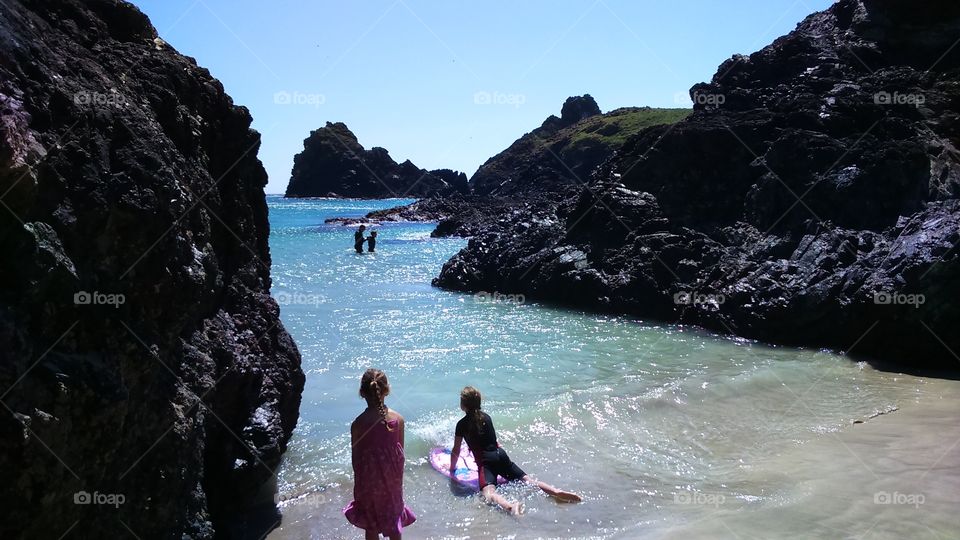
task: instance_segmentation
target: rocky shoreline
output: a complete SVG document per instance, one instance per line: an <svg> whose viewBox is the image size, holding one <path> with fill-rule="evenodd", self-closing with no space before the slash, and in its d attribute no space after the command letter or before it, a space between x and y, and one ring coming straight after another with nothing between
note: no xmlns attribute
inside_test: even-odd
<svg viewBox="0 0 960 540"><path fill-rule="evenodd" d="M407 205L371 212L362 217L337 217L325 219L325 223L348 226L363 225L377 225L387 222L436 222L437 226L431 233L431 237L470 237L488 231L491 227L504 226L522 216L539 214L539 208L550 209L557 202L541 196L536 201L502 197L480 196L455 196L453 197L429 197Z"/></svg>
<svg viewBox="0 0 960 540"><path fill-rule="evenodd" d="M647 107L620 108L603 114L592 95L567 97L561 108L560 116L552 115L545 119L541 126L522 136L506 149L486 161L470 179L466 188L453 193L436 191L409 205L372 212L361 218L330 218L325 222L349 225L404 221L438 222L433 237L459 236L467 237L510 224L514 219L544 218L563 200L575 194L578 186L586 184L600 164L611 158L624 140L650 126L673 124L690 114L689 109L654 109ZM338 175L337 171L327 168L319 175L335 185L351 182ZM362 155L355 152L348 157Z"/></svg>
<svg viewBox="0 0 960 540"><path fill-rule="evenodd" d="M840 0L759 52L725 61L711 81L692 87L693 111L625 107L603 114L590 95L572 97L548 120L483 165L472 178L447 168L427 171L408 161L397 163L384 148L365 149L344 123L330 123L310 134L296 160L287 196L425 197L410 205L327 222L345 224L435 220L434 236L469 236L469 245L444 265L433 285L453 291L519 293L533 300L685 324L774 343L835 349L908 368L955 368L960 347L960 259L960 47L960 5ZM0 273L0 464L10 477L1 495L3 537L124 536L171 538L259 537L277 523L275 474L298 418L304 379L297 347L280 322L278 304L272 299L265 171L257 158L260 141L247 108L236 105L211 73L166 44L140 10L121 0L4 0L0 5Z"/></svg>
<svg viewBox="0 0 960 540"><path fill-rule="evenodd" d="M298 349L280 322L278 305L270 296L269 226L263 188L268 178L257 156L260 140L246 108L237 106L208 71L166 45L137 7L119 0L6 0L0 4L0 236L2 288L0 292L0 465L8 476L1 494L0 536L38 538L67 536L168 538L259 537L279 520L272 498L276 470L298 418L303 378ZM267 519L254 525L251 511L266 508Z"/></svg>
<svg viewBox="0 0 960 540"><path fill-rule="evenodd" d="M604 126L583 127L601 116L590 96L570 98L564 106L566 120L554 117L485 164L470 180L471 198L430 197L405 207L369 214L367 221L438 221L434 236L470 236L469 245L445 265L433 285L451 290L519 293L536 300L685 324L773 343L830 348L871 359L895 361L908 367L955 365L960 338L953 330L960 321L960 309L950 303L960 291L957 243L960 239L960 154L955 146L960 128L960 54L950 46L960 31L960 7L913 9L882 0L842 0L823 12L810 15L794 31L750 56L735 56L720 66L711 82L695 85L690 92L695 111L686 118L645 128L608 147L603 161L564 158L554 150Z"/></svg>
<svg viewBox="0 0 960 540"><path fill-rule="evenodd" d="M960 28L960 7L913 10L888 1L842 0L826 11L809 16L793 32L749 57L737 56L720 66L712 81L692 87L694 114L674 125L651 128L630 139L595 173L593 182L556 206L548 220L528 214L474 236L467 247L444 266L434 285L454 290L523 293L529 298L689 324L774 343L831 348L866 357L895 360L908 366L955 366L960 310L952 301L960 292L957 244L960 239L960 167L954 145L960 124L960 55L950 47Z"/></svg>

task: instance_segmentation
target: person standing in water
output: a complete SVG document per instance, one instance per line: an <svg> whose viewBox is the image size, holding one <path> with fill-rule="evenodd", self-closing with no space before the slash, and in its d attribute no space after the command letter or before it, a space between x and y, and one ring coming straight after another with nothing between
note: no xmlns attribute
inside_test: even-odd
<svg viewBox="0 0 960 540"><path fill-rule="evenodd" d="M366 229L365 225L361 224L355 233L354 238L354 246L357 253L363 253L363 246L365 239L363 234Z"/></svg>
<svg viewBox="0 0 960 540"><path fill-rule="evenodd" d="M377 239L377 231L375 230L370 233L370 235L367 239L368 248L368 252L372 253L376 251L375 250Z"/></svg>
<svg viewBox="0 0 960 540"><path fill-rule="evenodd" d="M391 390L385 373L376 369L368 369L361 378L359 394L367 403L367 409L357 417L351 425L352 464L355 478L354 499L343 511L346 518L353 525L364 530L366 540L378 540L381 534L392 540L401 540L401 529L416 522L416 515L403 502L404 434L405 423L402 416L385 405L384 400Z"/></svg>
<svg viewBox="0 0 960 540"><path fill-rule="evenodd" d="M467 386L460 393L460 406L465 415L456 425L454 443L451 455L450 471L454 471L460 454L462 441L466 440L468 447L474 456L478 467L479 485L484 499L488 502L496 503L505 510L515 515L522 513L523 507L521 502L511 502L496 492L497 475L509 481L520 480L536 486L549 495L562 502L579 502L583 499L577 494L561 490L553 486L532 478L513 462L499 444L491 417L481 410L481 393L475 388Z"/></svg>

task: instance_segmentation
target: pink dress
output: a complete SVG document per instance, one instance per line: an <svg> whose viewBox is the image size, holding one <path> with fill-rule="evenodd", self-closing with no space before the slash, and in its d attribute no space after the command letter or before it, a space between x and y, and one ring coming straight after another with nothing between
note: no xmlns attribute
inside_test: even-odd
<svg viewBox="0 0 960 540"><path fill-rule="evenodd" d="M402 488L404 461L404 452L399 439L399 420L391 420L389 423L390 431L380 420L373 425L360 426L362 435L356 443L353 467L355 476L354 500L343 509L344 515L351 524L367 531L374 531L386 536L399 534L403 528L415 522L417 516L403 503Z"/></svg>

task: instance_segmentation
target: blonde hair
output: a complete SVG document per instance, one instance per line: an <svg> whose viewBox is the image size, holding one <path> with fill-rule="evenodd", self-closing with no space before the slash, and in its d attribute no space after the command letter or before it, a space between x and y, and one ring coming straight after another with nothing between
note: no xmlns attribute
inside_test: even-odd
<svg viewBox="0 0 960 540"><path fill-rule="evenodd" d="M485 420L481 409L482 397L480 391L471 386L465 386L460 394L460 402L461 406L468 415L472 415L475 431L478 433L482 431L485 425Z"/></svg>
<svg viewBox="0 0 960 540"><path fill-rule="evenodd" d="M376 406L381 417L381 420L388 430L390 429L387 420L387 408L384 403L384 398L389 394L390 390L388 379L384 372L378 369L370 368L362 375L359 391L360 397L366 400L369 406Z"/></svg>

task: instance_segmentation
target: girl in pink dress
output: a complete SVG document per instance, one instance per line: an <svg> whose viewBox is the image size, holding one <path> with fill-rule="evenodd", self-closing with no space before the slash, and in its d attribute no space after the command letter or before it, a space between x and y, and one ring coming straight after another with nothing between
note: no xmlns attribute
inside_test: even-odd
<svg viewBox="0 0 960 540"><path fill-rule="evenodd" d="M352 462L355 476L354 499L343 511L348 521L357 527L365 530L365 539L378 540L381 534L392 540L401 540L401 529L416 521L416 515L403 503L402 488L404 461L404 419L400 414L386 407L384 401L390 390L386 375L378 369L368 369L361 378L360 395L367 403L367 409L356 418L351 426Z"/></svg>

